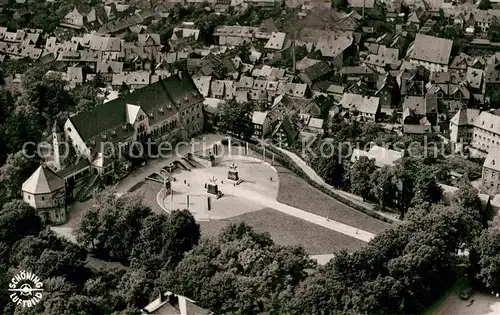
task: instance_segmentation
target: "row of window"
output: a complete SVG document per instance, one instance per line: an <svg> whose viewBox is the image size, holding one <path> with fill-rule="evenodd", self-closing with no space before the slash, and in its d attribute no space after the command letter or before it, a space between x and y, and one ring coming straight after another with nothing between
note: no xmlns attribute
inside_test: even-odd
<svg viewBox="0 0 500 315"><path fill-rule="evenodd" d="M490 175L489 178L494 179L498 178L500 174L499 172L492 170L491 171L487 169L485 169L484 172L484 178L488 178L488 175Z"/></svg>
<svg viewBox="0 0 500 315"><path fill-rule="evenodd" d="M497 189L495 190L500 191L500 183L493 181L491 181L489 187L492 189ZM488 186L488 182L485 180L483 180L483 186L487 187Z"/></svg>
<svg viewBox="0 0 500 315"><path fill-rule="evenodd" d="M181 116L185 116L185 115L189 113L187 112L193 112L195 108L198 109L200 108L200 104L199 103L195 105L197 106L192 106L191 108L187 110L182 112L181 115Z"/></svg>
<svg viewBox="0 0 500 315"><path fill-rule="evenodd" d="M195 119L195 117L192 117L191 120L189 116L186 120L186 122L188 125L190 121L194 121ZM200 115L199 111L196 115L197 120L199 117L200 119Z"/></svg>

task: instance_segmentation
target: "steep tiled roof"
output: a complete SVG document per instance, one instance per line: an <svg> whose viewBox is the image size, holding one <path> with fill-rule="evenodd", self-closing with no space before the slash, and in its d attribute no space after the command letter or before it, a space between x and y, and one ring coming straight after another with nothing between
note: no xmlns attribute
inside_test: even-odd
<svg viewBox="0 0 500 315"><path fill-rule="evenodd" d="M63 179L62 179L48 168L49 167L44 166L40 166L22 185L22 190L29 193L34 194L42 194L51 193L65 187L65 183Z"/></svg>
<svg viewBox="0 0 500 315"><path fill-rule="evenodd" d="M254 111L252 117L252 122L255 124L260 124L260 125L264 124L266 117L267 119L268 113L267 111L262 112L260 111Z"/></svg>
<svg viewBox="0 0 500 315"><path fill-rule="evenodd" d="M323 57L327 57L334 58L338 56L342 53L349 47L353 44L354 40L353 35L346 32L345 34L331 34L327 36L323 36L319 38L318 43L317 41L316 49L320 51Z"/></svg>
<svg viewBox="0 0 500 315"><path fill-rule="evenodd" d="M69 118L77 130L84 141L90 139L115 128L121 130L123 125L127 123L126 116L126 105L129 104L139 105L149 116L149 113L158 113L159 108L163 108L164 114L168 117L194 104L202 101L202 96L198 93L194 84L187 74L184 74L181 79L177 76L172 76L163 80L134 91L124 96L109 102L103 105L94 107L92 110L79 113Z"/></svg>
<svg viewBox="0 0 500 315"><path fill-rule="evenodd" d="M350 7L357 8L374 8L375 0L348 0L348 3Z"/></svg>
<svg viewBox="0 0 500 315"><path fill-rule="evenodd" d="M481 87L482 80L483 76L483 70L469 67L467 70L467 82L469 83L470 87L477 89Z"/></svg>
<svg viewBox="0 0 500 315"><path fill-rule="evenodd" d="M340 102L341 106L346 109L352 110L356 110L360 112L367 113L375 114L379 107L379 97L372 97L368 96L366 97L358 94L348 93L344 93Z"/></svg>
<svg viewBox="0 0 500 315"><path fill-rule="evenodd" d="M498 171L500 171L500 147L496 146L492 146L490 149L488 154L483 165L483 167L484 167Z"/></svg>
<svg viewBox="0 0 500 315"><path fill-rule="evenodd" d="M409 50L408 57L410 58L428 62L433 63L448 65L450 57L453 41L448 39L440 38L418 33L412 46Z"/></svg>
<svg viewBox="0 0 500 315"><path fill-rule="evenodd" d="M474 124L475 118L476 120L480 113L480 111L476 109L461 109L450 119L450 123L452 123L459 126L472 125Z"/></svg>

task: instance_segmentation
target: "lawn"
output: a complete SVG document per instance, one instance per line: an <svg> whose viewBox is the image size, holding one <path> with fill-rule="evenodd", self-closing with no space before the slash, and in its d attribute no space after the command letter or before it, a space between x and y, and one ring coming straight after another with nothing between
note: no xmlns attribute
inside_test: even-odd
<svg viewBox="0 0 500 315"><path fill-rule="evenodd" d="M344 249L351 251L358 249L365 245L364 242L337 232L324 228L308 222L282 213L272 209L267 208L260 210L247 213L224 220L199 222L201 230L202 236L207 237L214 237L218 235L222 229L232 223L244 222L254 228L257 232L264 233L269 233L274 242L280 245L301 246L311 255L322 254L330 254L338 251Z"/></svg>
<svg viewBox="0 0 500 315"><path fill-rule="evenodd" d="M289 170L281 166L275 166L278 172L280 184L277 200L282 203L325 217L328 217L336 221L373 233L380 233L391 226L386 223L373 218L350 207L327 195L313 187Z"/></svg>
<svg viewBox="0 0 500 315"><path fill-rule="evenodd" d="M165 211L159 206L157 202L157 197L158 192L162 189L162 185L163 184L151 181L145 180L140 182L134 186L130 192L130 194L139 197L137 198L142 198L142 203L146 206L150 207L154 212L160 214L165 213Z"/></svg>

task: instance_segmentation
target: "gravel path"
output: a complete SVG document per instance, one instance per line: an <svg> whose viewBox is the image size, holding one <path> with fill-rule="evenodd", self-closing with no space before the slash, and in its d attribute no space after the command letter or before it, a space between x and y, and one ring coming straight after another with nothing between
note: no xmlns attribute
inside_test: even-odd
<svg viewBox="0 0 500 315"><path fill-rule="evenodd" d="M327 217L332 220L365 230L372 233L379 233L390 227L390 225L369 216L350 207L327 195L313 187L289 170L281 166L276 166L278 173L280 184L277 201L323 217Z"/></svg>

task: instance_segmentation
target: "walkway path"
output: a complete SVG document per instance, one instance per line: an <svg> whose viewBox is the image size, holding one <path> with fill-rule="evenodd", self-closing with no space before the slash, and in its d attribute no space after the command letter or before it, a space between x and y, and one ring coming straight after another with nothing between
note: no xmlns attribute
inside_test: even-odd
<svg viewBox="0 0 500 315"><path fill-rule="evenodd" d="M356 195L337 189L328 184L302 159L294 153L283 149L278 147L273 147L275 148L288 156L293 161L304 171L307 176L320 185L327 189L333 193L338 195L341 197L348 199L352 202L356 204L369 210L374 211L383 216L395 222L400 221L392 215L387 213L374 210L372 205L366 202L360 197Z"/></svg>
<svg viewBox="0 0 500 315"><path fill-rule="evenodd" d="M271 208L284 213L304 220L338 232L363 241L368 242L376 235L374 234L339 222L287 205L279 202L272 198L244 188L242 187L229 185L225 185L221 187L225 194L230 194L262 205L262 207Z"/></svg>

